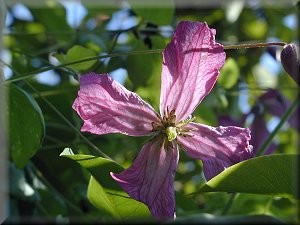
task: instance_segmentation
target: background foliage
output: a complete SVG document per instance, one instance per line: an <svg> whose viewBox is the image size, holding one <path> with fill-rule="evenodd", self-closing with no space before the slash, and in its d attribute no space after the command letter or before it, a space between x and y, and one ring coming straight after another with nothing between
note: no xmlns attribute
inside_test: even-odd
<svg viewBox="0 0 300 225"><path fill-rule="evenodd" d="M126 3L109 4L92 1L73 1L73 16L67 1L53 1L41 3L14 3L6 1L8 15L3 35L4 47L1 51L1 61L6 81L1 84L7 94L4 110L9 125L7 130L9 158L9 213L6 222L39 221L50 220L56 222L105 222L119 220L134 220L149 217L149 212L145 206L129 198L107 175L106 171L119 171L130 166L146 139L142 137L130 137L115 134L99 136L80 132L82 121L71 108L79 87L77 80L79 75L87 72L108 73L151 104L157 110L159 106L160 78L162 58L160 52L152 53L148 50L163 49L170 40L176 23L183 20L206 21L209 26L217 30L217 41L224 45L248 42L280 41L288 43L297 41L297 15L299 11L299 2L286 4L266 4L262 2L228 1L218 4L201 3L193 5L179 1L143 2L130 0ZM241 164L229 171L229 176L221 176L205 185L201 162L187 157L182 151L175 179L177 222L252 222L299 223L298 213L297 186L296 162L299 132L291 122L285 124L274 138L275 156L255 158ZM252 112L242 126L251 126L256 115L253 110L261 106L260 116L271 132L281 118L272 114L259 99L268 89L276 89L283 96L285 103L293 101L299 90L298 86L286 73L278 60L279 47L265 48L226 50L227 60L216 86L195 112L196 121L214 126L219 126L221 116L230 116L233 121L240 121L245 114ZM99 149L120 165L104 158ZM99 57L85 62L75 62L91 57ZM256 169L265 171L265 175L259 176ZM98 58L112 53L112 58ZM249 179L247 184L240 183L242 179ZM226 192L240 192L233 195ZM287 179L276 179L281 176ZM276 187L271 189L273 182Z"/></svg>

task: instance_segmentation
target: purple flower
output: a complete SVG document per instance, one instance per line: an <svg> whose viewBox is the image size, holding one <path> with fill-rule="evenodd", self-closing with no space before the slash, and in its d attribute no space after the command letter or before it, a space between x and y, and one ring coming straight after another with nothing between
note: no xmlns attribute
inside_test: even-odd
<svg viewBox="0 0 300 225"><path fill-rule="evenodd" d="M248 113L244 114L237 121L228 115L218 115L218 121L219 125L225 126L229 125L240 126L245 126L247 119L253 116L252 122L250 126L251 135L251 139L249 143L253 146L253 154L255 155L263 145L270 133L267 128L267 117L272 116L281 118L284 114L291 104L281 93L280 91L273 89L269 89L256 99L256 103L254 105ZM295 111L288 120L289 125L293 128L298 130L299 110L300 110L298 106ZM267 155L272 153L276 150L277 146L273 141L263 155Z"/></svg>
<svg viewBox="0 0 300 225"><path fill-rule="evenodd" d="M184 21L179 23L175 32L174 37L163 52L162 78L160 104L160 114L156 113L153 108L134 93L129 91L117 82L112 80L107 74L99 75L92 73L82 76L80 80L80 90L74 103L73 107L84 121L81 131L86 131L96 134L119 133L132 136L141 136L148 135L152 137L142 148L132 166L118 174L111 173L111 175L130 196L138 201L142 202L148 206L153 216L162 221L175 217L175 203L173 182L179 158L179 146L191 157L205 161L204 169L207 180L218 174L227 167L246 159L252 157L252 147L249 143L250 137L249 129L231 126L225 127L215 127L194 123L191 114L213 87L219 75L219 70L224 64L226 56L222 45L215 43L215 30L208 27L206 23ZM218 160L220 166L216 167L208 163L210 159Z"/></svg>
<svg viewBox="0 0 300 225"><path fill-rule="evenodd" d="M278 117L281 118L289 107L290 107L291 103L291 102L284 97L285 96L281 94L281 92L275 89L269 89L269 90L259 97L258 102L260 102L263 106L264 107L266 112L270 114ZM299 120L299 106L298 106L295 111L288 120L288 122L292 128L297 129L299 128Z"/></svg>

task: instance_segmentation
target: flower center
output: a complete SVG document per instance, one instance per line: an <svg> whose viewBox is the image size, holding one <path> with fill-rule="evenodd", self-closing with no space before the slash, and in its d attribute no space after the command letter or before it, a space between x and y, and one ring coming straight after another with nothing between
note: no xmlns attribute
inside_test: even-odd
<svg viewBox="0 0 300 225"><path fill-rule="evenodd" d="M191 130L182 129L181 127L193 121L196 118L189 117L189 118L182 121L177 124L175 124L176 117L175 112L175 110L169 111L167 107L167 112L165 112L163 117L161 120L160 124L159 124L152 122L153 131L161 131L166 137L169 143L176 139L178 135L186 136L188 135L187 133Z"/></svg>
<svg viewBox="0 0 300 225"><path fill-rule="evenodd" d="M177 128L172 126L170 126L166 128L165 132L167 136L168 141L170 142L176 139L176 138L178 134Z"/></svg>

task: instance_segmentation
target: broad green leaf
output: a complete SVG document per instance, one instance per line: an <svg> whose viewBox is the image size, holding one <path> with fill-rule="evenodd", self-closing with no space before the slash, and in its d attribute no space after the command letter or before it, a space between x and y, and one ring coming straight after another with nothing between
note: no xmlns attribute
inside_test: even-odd
<svg viewBox="0 0 300 225"><path fill-rule="evenodd" d="M53 55L62 63L70 63L75 61L79 61L79 60L97 56L96 55L96 54L93 50L77 45L76 45L69 49L66 55L59 54ZM98 60L93 60L89 61L66 66L74 70L81 72L85 71L91 68L97 61Z"/></svg>
<svg viewBox="0 0 300 225"><path fill-rule="evenodd" d="M103 188L96 180L93 176L91 176L88 187L88 189L87 193L89 201L98 209L99 209L102 215L110 216L109 215L113 217L120 218L120 214L119 214L117 209L115 205L112 201L110 197L107 196L107 194Z"/></svg>
<svg viewBox="0 0 300 225"><path fill-rule="evenodd" d="M137 0L128 0L129 3L134 12L139 16L145 21L153 23L159 25L170 25L173 19L174 15L175 8L174 7L174 1L172 0L158 1L160 0L148 1L148 2Z"/></svg>
<svg viewBox="0 0 300 225"><path fill-rule="evenodd" d="M118 183L111 178L110 172L120 173L123 169L121 166L108 159L100 157L89 155L74 155L71 149L67 148L61 153L61 156L70 158L78 163L83 167L87 169L91 173L92 177L91 177L88 189L88 197L92 204L100 210L104 215L108 215L112 217L118 218L139 217L148 217L150 214L148 208L143 204L129 197L120 187Z"/></svg>
<svg viewBox="0 0 300 225"><path fill-rule="evenodd" d="M220 75L217 81L220 86L224 88L228 89L234 86L238 80L240 71L239 72L239 68L237 64L233 58L228 58L224 66L220 71Z"/></svg>
<svg viewBox="0 0 300 225"><path fill-rule="evenodd" d="M23 168L27 164L29 160L37 151L41 145L44 136L45 128L44 120L42 112L39 106L35 100L31 96L21 89L14 84L10 84L7 88L8 98L7 112L8 120L9 144L10 154L15 165L19 168Z"/></svg>
<svg viewBox="0 0 300 225"><path fill-rule="evenodd" d="M298 155L290 154L276 154L272 155L264 156L254 158L241 162L230 167L215 177L208 181L205 185L201 187L200 192L232 192L247 193L269 195L283 197L298 197L296 183L298 178L296 175L297 165L297 159Z"/></svg>

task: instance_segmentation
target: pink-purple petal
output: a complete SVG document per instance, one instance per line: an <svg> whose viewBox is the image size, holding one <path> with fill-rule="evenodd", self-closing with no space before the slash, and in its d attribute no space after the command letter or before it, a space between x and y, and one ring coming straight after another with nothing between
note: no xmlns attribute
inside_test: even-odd
<svg viewBox="0 0 300 225"><path fill-rule="evenodd" d="M119 133L134 136L141 136L153 134L152 130L153 128L151 124L153 122L158 123L160 120L158 115L151 106L144 101L136 94L127 90L127 89L106 74L99 75L94 73L81 76L80 82L80 89L78 93L78 96L73 104L73 108L80 116L84 122L81 131L87 131L96 134Z"/></svg>
<svg viewBox="0 0 300 225"><path fill-rule="evenodd" d="M222 160L216 159L209 159L207 160L202 160L203 166L203 171L204 177L205 177L207 181L211 179L220 173L228 167L230 167L232 164L228 162Z"/></svg>
<svg viewBox="0 0 300 225"><path fill-rule="evenodd" d="M188 155L194 158L202 160L214 160L216 159L221 161L220 165L224 167L224 168L250 158L253 156L253 152L252 147L249 143L250 138L250 132L248 128L243 128L231 126L225 127L212 127L205 125L195 123L191 123L184 126L183 130L190 130L187 136L178 136L177 139L178 143L183 147ZM218 171L219 165L217 165L216 171Z"/></svg>
<svg viewBox="0 0 300 225"><path fill-rule="evenodd" d="M195 109L206 95L210 92L216 81L219 74L219 70L224 64L226 56L222 45L215 43L215 30L208 27L206 23L184 21L179 23L174 34L174 37L163 52L162 81L161 87L160 110L162 116L168 111L175 110L176 118L176 122L186 119Z"/></svg>
<svg viewBox="0 0 300 225"><path fill-rule="evenodd" d="M140 201L147 205L152 215L162 221L175 218L175 204L173 183L179 157L177 145L175 144L171 146L164 146L164 142L163 137L157 136L145 144L139 153L133 164L129 168L118 174L111 173L112 176L128 194L129 196L138 201Z"/></svg>

